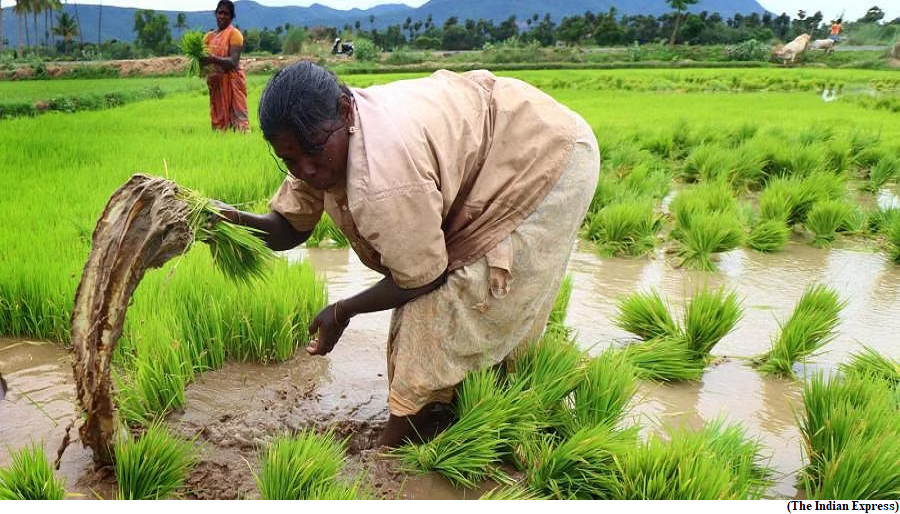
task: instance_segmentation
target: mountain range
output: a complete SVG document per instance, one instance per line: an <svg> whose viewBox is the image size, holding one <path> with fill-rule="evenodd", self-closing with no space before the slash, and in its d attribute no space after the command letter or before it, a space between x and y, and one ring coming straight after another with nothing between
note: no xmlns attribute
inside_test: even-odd
<svg viewBox="0 0 900 514"><path fill-rule="evenodd" d="M537 13L541 19L548 13L557 25L565 16L582 15L586 12L605 13L613 6L621 16L643 14L658 16L672 11L666 0L432 0L418 7L411 7L404 4L385 4L366 9L337 10L320 4L313 4L308 7L284 6L265 6L250 0L237 0L235 24L243 30L273 28L289 23L293 26L355 26L356 22L365 30L403 24L408 17L414 21L425 21L430 14L434 23L439 26L449 17L456 16L460 21L484 19L498 23L514 16L521 22ZM79 20L84 42L114 40L134 41L134 15L137 9L76 3L72 1L65 4L64 9ZM726 19L738 14L765 13L766 9L754 0L702 0L688 9L692 12L717 12ZM191 29L206 31L215 27L213 11L216 1L210 0L210 9L206 11L185 12L187 26ZM17 39L17 20L12 7L3 8L3 36L9 46L15 46ZM177 37L177 31L173 28L179 11L158 11L168 15L173 35ZM39 25L43 33L43 15L38 15Z"/></svg>

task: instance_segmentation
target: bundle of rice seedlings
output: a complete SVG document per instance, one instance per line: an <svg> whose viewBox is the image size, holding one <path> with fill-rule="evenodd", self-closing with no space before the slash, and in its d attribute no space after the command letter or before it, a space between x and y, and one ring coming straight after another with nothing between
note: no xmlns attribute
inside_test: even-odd
<svg viewBox="0 0 900 514"><path fill-rule="evenodd" d="M770 459L763 455L764 446L760 440L750 438L743 427L738 424L727 424L724 418L719 417L705 424L699 436L706 440L706 445L720 458L724 461L744 488L743 497L760 498L772 484L775 476L774 470L770 466Z"/></svg>
<svg viewBox="0 0 900 514"><path fill-rule="evenodd" d="M732 330L743 315L736 295L732 292L728 292L722 287L714 290L704 289L697 291L685 308L683 323L683 332L689 347L694 353L695 359L705 361L708 357L713 346Z"/></svg>
<svg viewBox="0 0 900 514"><path fill-rule="evenodd" d="M783 220L777 219L769 219L760 222L753 227L746 241L747 246L757 251L766 253L773 252L780 250L785 246L790 236L790 229Z"/></svg>
<svg viewBox="0 0 900 514"><path fill-rule="evenodd" d="M900 264L900 216L893 216L888 222L884 230L887 241L889 258L896 264Z"/></svg>
<svg viewBox="0 0 900 514"><path fill-rule="evenodd" d="M900 173L900 159L887 155L882 157L870 168L867 182L863 187L864 190L871 192L877 192L889 181L896 178L898 173Z"/></svg>
<svg viewBox="0 0 900 514"><path fill-rule="evenodd" d="M590 217L586 236L595 243L600 253L606 256L637 256L645 254L653 250L657 242L657 235L662 227L662 218L656 211L652 200L645 198L625 200L605 206Z"/></svg>
<svg viewBox="0 0 900 514"><path fill-rule="evenodd" d="M186 71L187 76L200 76L200 64L199 59L207 55L207 50L204 44L204 33L197 31L188 31L183 34L180 43L180 49L183 55L187 56L191 60Z"/></svg>
<svg viewBox="0 0 900 514"><path fill-rule="evenodd" d="M251 228L233 224L224 217L211 199L203 197L196 192L179 186L177 197L189 206L188 222L193 232L195 241L205 242L209 245L215 266L224 274L237 280L248 281L265 275L274 254L258 236L259 231Z"/></svg>
<svg viewBox="0 0 900 514"><path fill-rule="evenodd" d="M563 280L554 302L547 324L547 332L553 335L557 335L566 338L570 335L571 330L565 326L565 321L567 313L573 285L572 276L566 275Z"/></svg>
<svg viewBox="0 0 900 514"><path fill-rule="evenodd" d="M624 417L627 408L637 390L635 371L623 352L612 349L608 349L590 360L584 370L584 377L575 389L570 401L571 428L566 428L566 433L572 433L582 428L599 425L618 426Z"/></svg>
<svg viewBox="0 0 900 514"><path fill-rule="evenodd" d="M804 225L809 231L813 232L815 236L812 244L818 247L827 247L836 239L838 230L847 225L852 216L853 210L846 202L838 200L824 200L814 204L807 215Z"/></svg>
<svg viewBox="0 0 900 514"><path fill-rule="evenodd" d="M533 466L525 470L529 487L553 499L610 499L620 497L622 493L616 465L616 458L630 449L637 443L637 427L624 431L616 431L613 427L605 425L598 425L580 429L555 445L547 445L543 448Z"/></svg>
<svg viewBox="0 0 900 514"><path fill-rule="evenodd" d="M824 465L820 482L817 487L811 487L807 484L807 498L814 500L822 500L840 498L864 498L868 500L896 500L900 495L900 453L900 446L897 442L900 433L895 431L889 434L880 434L875 438L854 434L846 442L841 453Z"/></svg>
<svg viewBox="0 0 900 514"><path fill-rule="evenodd" d="M897 387L900 383L900 361L894 360L879 353L874 349L868 346L864 346L863 350L851 354L851 358L849 363L843 363L839 365L839 369L846 375L856 375L869 376L883 381L890 386Z"/></svg>
<svg viewBox="0 0 900 514"><path fill-rule="evenodd" d="M331 241L334 248L345 248L349 247L349 241L331 217L327 213L323 213L322 217L305 243L307 248L317 248L327 241Z"/></svg>
<svg viewBox="0 0 900 514"><path fill-rule="evenodd" d="M167 499L183 485L190 471L198 460L192 442L171 436L161 424L151 424L143 434L134 439L127 435L123 436L115 448L115 473L118 485L118 498L125 500Z"/></svg>
<svg viewBox="0 0 900 514"><path fill-rule="evenodd" d="M793 363L804 360L813 355L836 336L835 330L840 320L839 315L845 304L838 296L836 292L824 285L811 285L806 290L798 302L790 318L783 324L771 350L756 360L761 372L786 377L793 376Z"/></svg>
<svg viewBox="0 0 900 514"><path fill-rule="evenodd" d="M881 440L896 441L900 435L900 425L895 394L892 389L867 375L827 376L823 373L816 373L807 378L803 387L803 408L798 424L808 462L803 471L803 479L809 492L818 490L826 478L837 480L836 472L844 473L848 469L840 470L840 462L854 438L860 438L866 445ZM851 460L857 457L846 457Z"/></svg>
<svg viewBox="0 0 900 514"><path fill-rule="evenodd" d="M52 467L47 459L42 445L33 443L29 446L22 448L12 453L9 466L0 470L0 500L63 500L65 493L65 488L63 482L55 478Z"/></svg>
<svg viewBox="0 0 900 514"><path fill-rule="evenodd" d="M511 484L511 480L500 466L511 444L509 437L514 431L513 427L527 412L521 398L525 395L511 394L499 387L498 373L494 369L487 368L468 374L461 385L458 397L458 421L429 441L422 444L407 444L393 451L407 470L435 471L457 486L472 488L488 478L503 484Z"/></svg>
<svg viewBox="0 0 900 514"><path fill-rule="evenodd" d="M690 348L684 336L664 336L625 346L622 350L626 358L634 368L636 376L641 379L666 382L670 381L697 380L701 378L706 366L705 362L694 358L694 353Z"/></svg>
<svg viewBox="0 0 900 514"><path fill-rule="evenodd" d="M666 303L656 290L644 293L637 292L620 299L617 303L618 315L615 320L616 326L631 333L645 340L668 336L676 336L679 332L678 325L672 317Z"/></svg>
<svg viewBox="0 0 900 514"><path fill-rule="evenodd" d="M478 500L503 500L507 501L520 500L546 500L551 499L526 487L519 485L514 485L510 486L501 486L492 489L480 496Z"/></svg>
<svg viewBox="0 0 900 514"><path fill-rule="evenodd" d="M281 435L268 444L260 459L260 471L255 480L262 499L267 500L314 500L337 499L357 499L362 491L360 481L348 484L339 479L345 457L345 444L330 430L320 434L311 429L306 429L294 435Z"/></svg>
<svg viewBox="0 0 900 514"><path fill-rule="evenodd" d="M729 251L739 247L743 244L745 234L741 223L734 214L706 212L691 215L689 224L680 226L677 236L681 244L678 253L681 259L681 265L692 269L708 271L713 271L717 268L711 259L712 254Z"/></svg>
<svg viewBox="0 0 900 514"><path fill-rule="evenodd" d="M534 408L539 410L535 415L548 418L562 407L562 402L578 385L582 380L586 354L571 340L557 336L548 335L516 353L514 357L514 370L508 378L509 383L507 389L533 395L535 403Z"/></svg>
<svg viewBox="0 0 900 514"><path fill-rule="evenodd" d="M115 376L119 393L117 398L120 416L126 421L146 425L162 417L165 413L183 406L185 401L185 387L194 377L192 366L183 353L183 346L160 337L155 339L144 341L140 351L128 364L124 374Z"/></svg>

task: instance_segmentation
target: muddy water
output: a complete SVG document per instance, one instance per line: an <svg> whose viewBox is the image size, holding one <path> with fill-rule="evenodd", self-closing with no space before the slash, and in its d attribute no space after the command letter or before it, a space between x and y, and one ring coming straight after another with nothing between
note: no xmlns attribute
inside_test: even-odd
<svg viewBox="0 0 900 514"><path fill-rule="evenodd" d="M568 273L575 279L567 322L577 330L579 342L593 354L632 336L614 325L618 297L639 290L657 289L678 313L693 290L703 284L726 287L738 293L744 314L736 328L712 350L723 362L708 369L700 382L683 384L644 384L635 400L631 418L649 432L675 426L695 427L718 417L743 425L750 436L760 439L779 476L770 496L784 499L796 497L795 474L804 461L794 411L801 405L799 387L795 382L762 377L749 366L748 359L766 351L807 285L819 282L835 289L848 304L842 312L838 336L808 366L817 369L832 369L865 344L890 357L900 359L900 342L895 335L900 326L895 314L900 308L900 269L879 254L847 248L818 250L799 240L791 243L785 252L769 255L740 250L721 255L717 274L674 269L664 254L642 259L600 259L584 244L573 252ZM374 486L386 497L417 499L461 498L466 496L435 475L404 476L377 454L372 444L386 416L385 342L389 313L366 314L355 318L335 350L327 357L310 357L301 352L292 360L278 365L232 364L201 376L186 392L186 408L170 415L170 424L187 436L200 436L204 460L189 480L195 498L255 498L252 474L259 445L280 432L308 427L333 427L350 441L353 468L372 472ZM0 467L9 461L9 448L18 448L33 440L43 440L51 459L76 408L69 355L60 346L0 339L0 366L11 387L8 398L0 403ZM287 252L290 259L307 259L327 279L332 300L351 295L380 279L347 250L305 249ZM109 483L90 473L90 456L77 441L65 452L60 472L75 494L108 497Z"/></svg>

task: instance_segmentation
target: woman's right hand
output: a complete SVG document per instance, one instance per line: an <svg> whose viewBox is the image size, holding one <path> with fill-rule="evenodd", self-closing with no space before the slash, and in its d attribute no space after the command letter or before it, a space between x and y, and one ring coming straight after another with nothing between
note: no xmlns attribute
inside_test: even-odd
<svg viewBox="0 0 900 514"><path fill-rule="evenodd" d="M340 301L325 307L316 317L309 326L309 335L311 336L318 333L317 337L310 340L305 350L311 355L324 355L331 352L346 328L349 324L350 319L347 312L339 308Z"/></svg>

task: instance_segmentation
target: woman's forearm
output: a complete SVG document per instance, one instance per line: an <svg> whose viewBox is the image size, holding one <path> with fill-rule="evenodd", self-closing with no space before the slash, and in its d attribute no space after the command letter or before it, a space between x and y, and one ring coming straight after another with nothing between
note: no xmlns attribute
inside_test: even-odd
<svg viewBox="0 0 900 514"><path fill-rule="evenodd" d="M285 218L275 211L270 211L265 214L257 214L228 207L222 207L219 212L230 222L255 229L259 231L258 237L264 241L269 248L279 251L293 248L306 241L310 235L311 231L303 232L297 231Z"/></svg>
<svg viewBox="0 0 900 514"><path fill-rule="evenodd" d="M347 320L357 314L387 310L399 307L416 298L433 291L443 284L446 280L446 272L432 282L419 288L405 289L398 286L390 276L385 277L374 285L354 296L339 301L339 306L336 315Z"/></svg>

